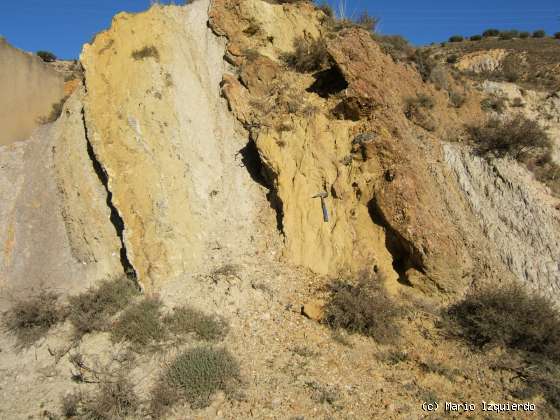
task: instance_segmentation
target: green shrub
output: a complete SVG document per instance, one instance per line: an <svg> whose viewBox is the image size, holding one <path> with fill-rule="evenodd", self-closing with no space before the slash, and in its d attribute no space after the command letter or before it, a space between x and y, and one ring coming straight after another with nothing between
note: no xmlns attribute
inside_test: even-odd
<svg viewBox="0 0 560 420"><path fill-rule="evenodd" d="M124 308L134 296L138 294L139 292L134 283L126 277L122 277L115 280L109 280L103 281L97 288L91 288L87 291L79 295L70 297L69 302L70 311L69 318L74 327L76 335L80 337L88 333L96 331L102 331L106 329L108 325L108 319Z"/></svg>
<svg viewBox="0 0 560 420"><path fill-rule="evenodd" d="M554 35L555 40L556 39L560 39L560 32L556 32Z"/></svg>
<svg viewBox="0 0 560 420"><path fill-rule="evenodd" d="M143 48L142 49L133 51L131 55L136 60L140 60L145 59L150 57L156 59L154 60L159 61L159 53L156 47L154 46L147 46Z"/></svg>
<svg viewBox="0 0 560 420"><path fill-rule="evenodd" d="M240 372L237 360L226 350L204 346L188 350L179 355L167 368L162 377L152 392L151 405L151 411L156 415L161 415L169 408L182 399L186 400L193 408L204 408L210 404L212 395L221 390L229 396L235 395L236 387L240 386Z"/></svg>
<svg viewBox="0 0 560 420"><path fill-rule="evenodd" d="M470 40L473 41L478 41L482 40L482 36L480 35L474 35L470 37Z"/></svg>
<svg viewBox="0 0 560 420"><path fill-rule="evenodd" d="M449 42L460 42L464 41L464 37L460 35L454 35L449 38Z"/></svg>
<svg viewBox="0 0 560 420"><path fill-rule="evenodd" d="M550 140L546 132L534 121L520 115L505 121L497 119L491 119L482 125L468 128L480 154L485 156L492 155L499 157L509 156L515 159L519 160L527 156L547 150L550 146Z"/></svg>
<svg viewBox="0 0 560 420"><path fill-rule="evenodd" d="M26 299L20 299L16 300L8 311L3 314L4 316L3 322L6 329L16 337L18 347L23 348L29 347L45 336L52 327L66 318L67 312L64 307L59 304L59 295L53 292L46 291L42 291L38 294Z"/></svg>
<svg viewBox="0 0 560 420"><path fill-rule="evenodd" d="M525 31L523 31L519 33L519 38L524 39L528 38L530 37L530 33Z"/></svg>
<svg viewBox="0 0 560 420"><path fill-rule="evenodd" d="M330 61L330 56L327 50L325 42L323 39L316 40L303 37L297 37L294 41L294 52L282 55L283 60L291 67L300 72L311 72L318 71L328 66Z"/></svg>
<svg viewBox="0 0 560 420"><path fill-rule="evenodd" d="M457 63L459 58L456 54L451 54L453 55L448 56L446 60L448 64L453 64Z"/></svg>
<svg viewBox="0 0 560 420"><path fill-rule="evenodd" d="M443 325L453 334L461 337L474 346L481 348L490 345L498 345L511 349L530 353L541 356L556 362L560 362L560 316L549 300L518 285L499 285L501 286L485 287L467 294L464 299L450 306L443 314L445 321Z"/></svg>
<svg viewBox="0 0 560 420"><path fill-rule="evenodd" d="M492 29L488 29L483 32L482 36L486 38L487 37L495 37L500 35L500 31L497 29L490 28Z"/></svg>
<svg viewBox="0 0 560 420"><path fill-rule="evenodd" d="M51 52L47 51L39 50L41 51L37 51L36 55L40 57L44 62L53 62L57 60L57 58L55 54Z"/></svg>
<svg viewBox="0 0 560 420"><path fill-rule="evenodd" d="M200 311L187 307L174 308L173 312L165 316L163 322L169 332L174 336L179 336L194 333L199 339L206 340L218 340L222 339L227 335L228 327L226 321L220 318L207 315Z"/></svg>
<svg viewBox="0 0 560 420"><path fill-rule="evenodd" d="M540 29L533 32L532 36L534 37L532 38L544 38L546 36L546 32L544 30Z"/></svg>
<svg viewBox="0 0 560 420"><path fill-rule="evenodd" d="M519 36L519 31L515 30L512 30L508 31L502 31L499 36L499 39L504 40L510 40L515 38Z"/></svg>
<svg viewBox="0 0 560 420"><path fill-rule="evenodd" d="M400 334L397 319L402 310L389 298L385 290L378 280L369 276L362 276L356 284L338 281L330 284L330 298L325 307L323 322L335 330L341 328L351 333L357 333L371 337L381 343L391 343L396 341Z"/></svg>
<svg viewBox="0 0 560 420"><path fill-rule="evenodd" d="M162 341L165 336L165 330L160 320L160 312L162 304L160 300L151 298L146 298L141 301L125 309L114 326L111 330L112 341L117 342L126 341L134 346L133 349L140 352L146 349L146 347Z"/></svg>

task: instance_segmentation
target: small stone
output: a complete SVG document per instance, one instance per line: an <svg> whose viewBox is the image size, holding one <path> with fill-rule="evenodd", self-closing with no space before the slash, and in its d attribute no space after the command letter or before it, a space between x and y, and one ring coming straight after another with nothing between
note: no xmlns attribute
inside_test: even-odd
<svg viewBox="0 0 560 420"><path fill-rule="evenodd" d="M310 302L303 305L300 313L310 319L317 321L321 321L324 316L324 305L322 302L314 301L315 302Z"/></svg>

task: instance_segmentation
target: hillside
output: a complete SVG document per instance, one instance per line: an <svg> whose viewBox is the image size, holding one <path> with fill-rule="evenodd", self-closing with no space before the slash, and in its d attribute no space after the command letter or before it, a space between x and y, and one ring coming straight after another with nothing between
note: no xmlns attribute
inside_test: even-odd
<svg viewBox="0 0 560 420"><path fill-rule="evenodd" d="M534 404L534 411L515 413L515 418L557 418L560 408L560 316L557 311L560 282L560 154L560 100L556 40L501 41L498 49L491 40L419 49L402 59L362 25L336 19L310 3L251 0L197 0L185 6L154 6L140 14L119 13L108 28L83 47L79 62L84 72L65 64L68 97L56 121L39 126L28 139L0 147L1 239L0 286L4 330L0 336L0 418L418 418L430 415L423 404L439 402L438 416L502 417L482 410L483 402ZM508 59L522 60L523 68L516 80L501 78ZM444 401L476 403L476 412L443 412Z"/></svg>

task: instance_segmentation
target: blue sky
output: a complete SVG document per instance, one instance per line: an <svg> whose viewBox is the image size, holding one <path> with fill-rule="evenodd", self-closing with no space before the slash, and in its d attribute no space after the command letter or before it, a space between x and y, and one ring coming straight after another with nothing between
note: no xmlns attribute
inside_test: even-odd
<svg viewBox="0 0 560 420"><path fill-rule="evenodd" d="M543 28L549 33L560 32L560 0L472 0L468 1L442 0L423 2L416 0L347 0L347 15L358 15L363 9L381 18L380 32L387 34L401 34L416 44L424 44L446 40L452 34L472 35L480 32L489 27L505 29L533 30ZM16 47L29 51L44 49L52 51L61 58L77 58L81 49L82 44L89 41L93 35L109 26L112 16L119 11L140 11L148 8L151 0L0 0L0 34L6 37ZM330 4L338 4L339 0L330 0Z"/></svg>

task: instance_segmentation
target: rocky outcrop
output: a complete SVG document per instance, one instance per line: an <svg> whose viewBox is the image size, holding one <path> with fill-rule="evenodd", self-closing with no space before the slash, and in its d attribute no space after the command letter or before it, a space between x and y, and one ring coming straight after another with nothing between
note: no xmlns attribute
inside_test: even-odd
<svg viewBox="0 0 560 420"><path fill-rule="evenodd" d="M83 88L80 88L66 103L62 115L53 128L55 140L52 150L54 155L55 178L61 201L61 212L64 220L71 253L76 261L85 266L94 266L96 270L91 277L102 278L121 273L126 266L126 262L118 261L127 257L121 254L123 250L119 238L119 222L116 215L111 213L111 200L104 185L104 174L92 154L91 146L88 141L83 118Z"/></svg>
<svg viewBox="0 0 560 420"><path fill-rule="evenodd" d="M9 45L6 40L0 38L0 97L0 145L5 145L15 141L27 139L35 128L44 120L48 120L53 112L53 106L62 100L64 94L63 90L64 82L62 76L52 69L38 57L19 50Z"/></svg>
<svg viewBox="0 0 560 420"><path fill-rule="evenodd" d="M110 220L110 213L106 203L107 195L93 168L87 149L79 94L68 101L60 119L55 123L38 128L31 138L23 142L19 142L0 148L0 189L3 199L0 205L0 216L4 222L0 231L0 301L2 305L11 302L14 296L28 295L39 289L50 289L65 293L73 293L84 289L99 279L122 275L123 270L119 257L120 247L117 234Z"/></svg>
<svg viewBox="0 0 560 420"><path fill-rule="evenodd" d="M484 73L489 73L498 70L502 64L502 62L507 55L506 49L494 49L486 51L465 54L456 64L457 69L477 74Z"/></svg>
<svg viewBox="0 0 560 420"><path fill-rule="evenodd" d="M142 286L148 289L183 273L205 267L208 250L214 247L228 247L233 257L256 247L257 216L261 214L260 205L266 205L265 194L243 166L244 152L247 141L220 95L220 82L227 65L223 60L225 45L207 26L209 1L198 1L187 7L152 7L149 11L135 15L119 14L114 19L111 29L98 35L92 44L85 46L81 58L85 71L87 94L84 100L87 131L93 154L107 176L107 183L113 205L123 222L123 239L128 259L135 271Z"/></svg>
<svg viewBox="0 0 560 420"><path fill-rule="evenodd" d="M285 261L328 277L376 270L394 293L405 284L430 295L451 298L477 282L495 278L505 281L515 277L537 285L548 292L554 291L557 217L545 204L527 205L525 217L504 216L508 209L543 200L514 187L518 174L510 166L492 166L455 147L444 146L442 141L483 117L479 93L451 79L445 90L424 82L415 67L398 63L384 53L366 30L355 27L334 31L326 15L310 4L280 5L254 0L200 0L185 7L155 6L143 14L117 14L111 27L85 46L81 58L85 74L85 88L77 87L57 124L38 133L43 142L32 141L23 149L13 148L14 167L6 172L22 192L28 187L23 155L39 147L30 160L48 159L53 181L39 180L45 192L56 186L59 198L50 204L51 219L43 221L43 212L16 211L24 202L4 206L5 218L27 217L53 229L49 234L59 239L69 264L98 278L134 270L141 287L150 291L187 272L206 273L221 260L255 259L264 251L274 256L279 236L283 241L281 252ZM323 66L312 73L296 72L286 66L285 54L293 50L296 39L324 40ZM5 278L13 275L14 255L24 250L31 237L17 232L22 221L9 222L3 234ZM435 129L424 127L408 115L407 106L421 97L431 98L423 107ZM523 233L532 229L535 236L532 250L522 243ZM449 96L461 87L466 100L453 104ZM52 266L53 257L31 251ZM16 277L29 272L21 268Z"/></svg>
<svg viewBox="0 0 560 420"><path fill-rule="evenodd" d="M560 289L560 215L554 207L557 201L552 199L541 186L532 180L528 172L514 162L503 160L486 161L457 146L447 145L444 149L445 160L452 169L463 194L483 236L492 245L487 248L489 252L497 254L505 266L522 282L556 300Z"/></svg>

